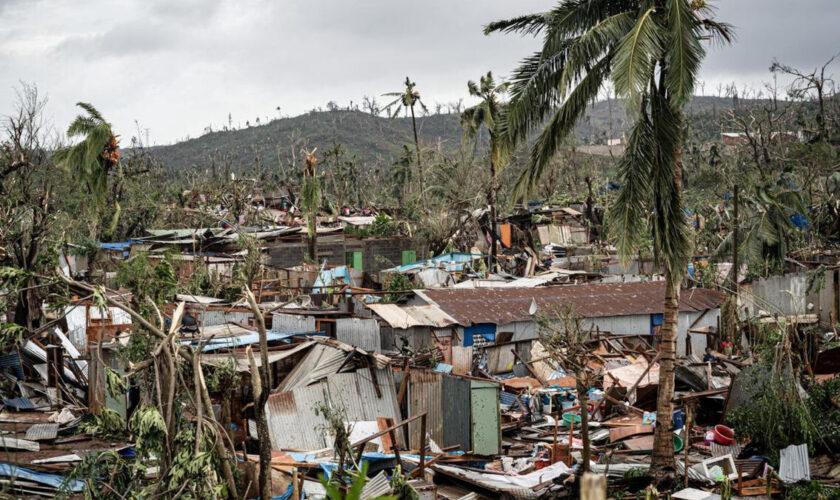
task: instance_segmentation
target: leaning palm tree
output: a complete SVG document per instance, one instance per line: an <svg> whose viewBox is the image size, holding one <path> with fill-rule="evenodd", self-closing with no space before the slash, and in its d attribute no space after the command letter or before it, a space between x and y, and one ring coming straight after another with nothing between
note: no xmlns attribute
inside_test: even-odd
<svg viewBox="0 0 840 500"><path fill-rule="evenodd" d="M402 91L383 94L385 96L397 97L396 99L384 107L390 112L392 107L395 108L391 116L392 119L398 115L401 108L405 109L410 115L412 122L413 134L416 150L421 196L424 191L424 180L420 146L417 129L414 106L419 105L424 112L428 112L427 108L421 100L419 91L415 90L416 83L411 81L407 76L405 82L405 89Z"/></svg>
<svg viewBox="0 0 840 500"><path fill-rule="evenodd" d="M492 271L496 262L496 254L498 238L496 229L497 209L497 195L498 189L497 174L506 164L509 158L509 143L506 139L502 125L502 117L506 104L500 99L507 91L509 83L496 83L490 71L485 76L481 77L478 84L473 81L468 81L468 91L471 96L478 97L481 101L476 105L465 110L461 116L461 122L468 137L477 141L477 135L481 128L485 127L489 133L490 145L489 164L491 183L488 191L487 200L490 208L491 228L491 245L488 261L488 269Z"/></svg>
<svg viewBox="0 0 840 500"><path fill-rule="evenodd" d="M88 103L80 102L76 105L87 113L83 115L78 115L69 126L67 134L70 139L82 139L72 146L61 149L55 153L54 159L58 165L75 172L79 181L88 191L95 203L95 207L101 211L107 198L109 173L119 166L120 154L117 136L113 133L111 124L107 122L95 107ZM115 227L119 212L119 205L116 200L114 215L111 225Z"/></svg>
<svg viewBox="0 0 840 500"><path fill-rule="evenodd" d="M700 42L706 37L721 41L730 41L730 27L706 17L709 10L704 0L563 0L552 11L489 24L484 32L515 32L543 36L543 49L525 59L513 75L506 125L511 142L523 141L532 130L542 127L515 188L520 196L532 192L546 166L594 99L610 80L618 96L624 98L632 128L627 147L618 167L622 186L610 215L620 254L625 259L646 242L645 235L652 232L655 255L664 268L666 284L664 324L661 330L661 361L654 450L652 457L652 472L658 481L673 477L674 455L671 436L679 293L692 246L682 208L681 161L682 110L691 97L705 50Z"/></svg>

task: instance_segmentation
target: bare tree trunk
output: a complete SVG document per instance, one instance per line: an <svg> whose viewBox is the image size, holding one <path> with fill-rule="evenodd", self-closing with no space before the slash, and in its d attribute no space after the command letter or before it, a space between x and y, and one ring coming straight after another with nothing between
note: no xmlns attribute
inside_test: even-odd
<svg viewBox="0 0 840 500"><path fill-rule="evenodd" d="M497 259L497 252L498 238L496 230L497 208L497 182L496 167L491 153L490 162L491 185L488 194L488 200L490 207L490 220L491 246L489 256L488 274L494 272Z"/></svg>
<svg viewBox="0 0 840 500"><path fill-rule="evenodd" d="M657 480L666 479L673 476L674 470L674 453L672 427L674 384L674 369L676 354L676 347L678 332L680 277L673 276L670 270L666 268L665 278L666 284L666 293L664 309L664 323L660 331L661 336L660 345L660 371L657 404L657 412L651 472Z"/></svg>
<svg viewBox="0 0 840 500"><path fill-rule="evenodd" d="M588 423L588 397L587 390L589 389L583 382L583 375L579 375L577 379L577 388L578 402L580 406L581 422L581 436L583 443L582 459L583 463L582 470L585 473L590 471L590 444ZM571 442L570 449L571 451Z"/></svg>
<svg viewBox="0 0 840 500"><path fill-rule="evenodd" d="M271 446L267 423L266 406L267 400L272 387L268 359L267 335L263 315L252 292L246 288L245 295L255 317L259 338L261 365L258 371L255 360L249 345L247 351L249 359L254 397L260 460L259 475L259 487L261 500L271 500Z"/></svg>
<svg viewBox="0 0 840 500"><path fill-rule="evenodd" d="M421 197L424 196L425 191L423 169L421 159L421 153L419 140L417 130L414 109L413 104L410 108L412 121L413 132L416 149L417 160L418 166L418 171L420 179L420 193Z"/></svg>

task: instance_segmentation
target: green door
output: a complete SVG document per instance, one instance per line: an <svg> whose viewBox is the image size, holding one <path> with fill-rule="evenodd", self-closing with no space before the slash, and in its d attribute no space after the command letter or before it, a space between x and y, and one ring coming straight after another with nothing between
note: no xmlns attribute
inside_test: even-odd
<svg viewBox="0 0 840 500"><path fill-rule="evenodd" d="M402 260L401 265L413 264L417 261L416 256L416 250L402 250Z"/></svg>
<svg viewBox="0 0 840 500"><path fill-rule="evenodd" d="M362 252L358 251L352 252L345 252L345 263L348 267L359 270L363 270L363 259Z"/></svg>
<svg viewBox="0 0 840 500"><path fill-rule="evenodd" d="M500 403L499 396L499 384L491 382L471 381L471 412L472 434L472 453L480 455L495 455L501 453Z"/></svg>

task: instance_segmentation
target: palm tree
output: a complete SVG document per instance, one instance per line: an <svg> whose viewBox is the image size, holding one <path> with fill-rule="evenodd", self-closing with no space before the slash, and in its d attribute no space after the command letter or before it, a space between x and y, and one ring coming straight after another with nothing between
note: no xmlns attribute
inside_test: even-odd
<svg viewBox="0 0 840 500"><path fill-rule="evenodd" d="M309 257L313 264L317 264L317 213L321 203L321 192L320 183L317 174L317 158L314 156L315 150L310 151L304 151L304 161L305 165L303 173L304 174L301 192L301 205L303 210L306 215L307 223L308 245Z"/></svg>
<svg viewBox="0 0 840 500"><path fill-rule="evenodd" d="M418 104L424 112L428 112L427 108L421 100L419 91L415 90L416 83L411 81L407 75L404 85L406 86L403 91L387 93L382 95L387 96L396 97L396 99L384 107L389 110L396 105L395 111L391 115L392 120L398 115L401 107L410 113L416 150L417 161L420 180L420 188L421 196L424 191L424 179L419 140L417 130L414 107Z"/></svg>
<svg viewBox="0 0 840 500"><path fill-rule="evenodd" d="M481 127L485 127L489 133L490 141L489 163L491 183L488 193L487 200L490 207L491 229L491 248L489 253L488 268L492 273L496 259L496 254L498 237L496 229L497 213L497 195L498 189L497 174L507 163L509 156L508 142L504 134L502 123L502 115L507 104L499 100L507 91L509 84L505 83L496 84L491 71L481 77L478 84L473 81L469 81L467 86L470 95L482 99L478 104L465 110L461 116L461 122L468 137L475 139L477 144L477 135Z"/></svg>
<svg viewBox="0 0 840 500"><path fill-rule="evenodd" d="M88 103L80 102L76 105L87 113L83 115L78 115L68 127L67 136L71 139L82 138L79 142L72 146L61 149L55 153L54 158L58 165L76 172L77 178L87 189L94 199L95 207L100 210L104 207L108 191L108 179L109 173L119 166L120 153L117 135L113 133L111 124L107 122L95 107ZM115 211L112 226L115 226L119 213L119 203L115 199Z"/></svg>
<svg viewBox="0 0 840 500"><path fill-rule="evenodd" d="M486 33L501 31L543 36L543 49L524 59L513 75L509 108L506 119L510 141L524 141L530 131L542 127L516 186L519 196L532 192L546 166L587 108L611 80L617 96L624 99L633 126L625 152L618 165L622 185L610 215L621 255L626 259L646 241L644 235L651 230L656 259L664 266L666 283L664 324L661 330L661 361L654 450L652 456L652 474L659 481L673 477L674 455L671 435L679 292L692 246L682 208L681 160L682 110L691 97L704 51L700 41L706 37L722 42L730 41L730 27L706 17L709 9L703 1L675 0L563 0L551 11L492 23L484 29Z"/></svg>

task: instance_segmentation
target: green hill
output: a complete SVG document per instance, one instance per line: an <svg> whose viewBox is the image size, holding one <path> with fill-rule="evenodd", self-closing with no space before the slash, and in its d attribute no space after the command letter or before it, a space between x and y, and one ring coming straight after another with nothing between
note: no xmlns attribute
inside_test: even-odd
<svg viewBox="0 0 840 500"><path fill-rule="evenodd" d="M200 137L171 145L151 148L152 154L167 167L176 171L192 167L207 168L214 162L218 167L229 163L234 169L248 169L260 163L265 167L277 165L279 160L288 165L293 153L298 156L302 148L318 148L322 153L336 141L363 163L390 164L404 146L413 144L410 118L390 119L358 111L337 110L333 111L313 111L296 117L276 119L266 124L234 130L211 132ZM614 100L594 103L577 128L577 135L583 143L602 143L607 139L621 137L625 119L623 103ZM438 146L445 151L453 152L458 149L462 135L458 114L437 114L417 118L420 138L424 146ZM698 136L706 140L716 138L719 131L718 121L733 105L733 99L704 96L695 98L689 106L687 115ZM741 105L751 104L742 100Z"/></svg>

